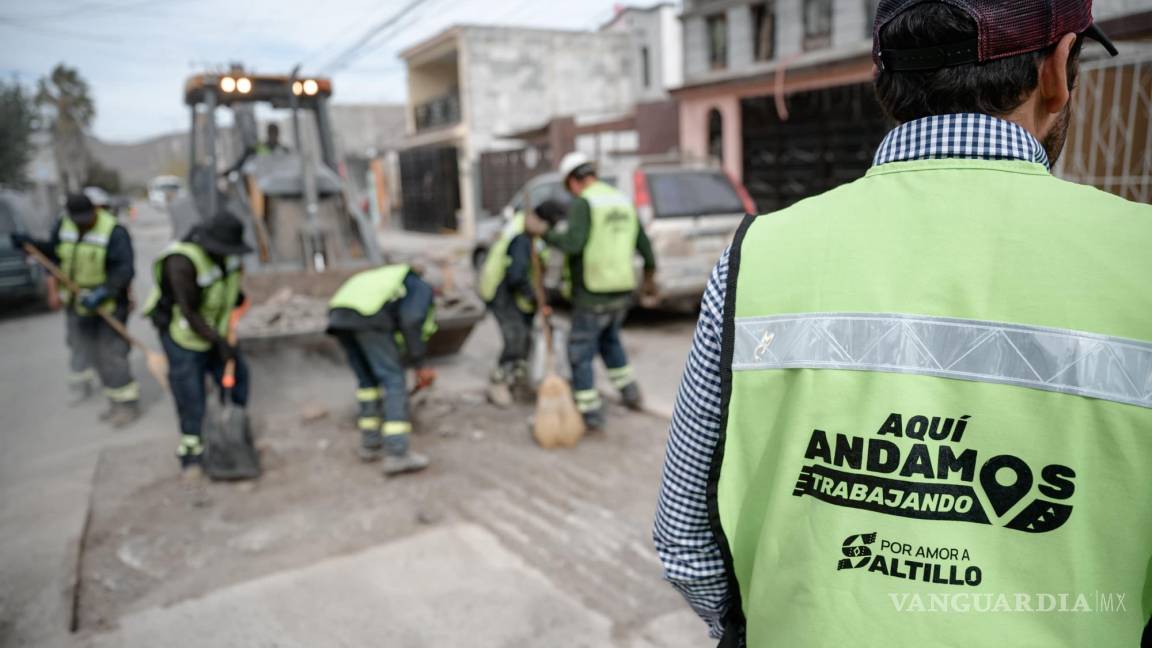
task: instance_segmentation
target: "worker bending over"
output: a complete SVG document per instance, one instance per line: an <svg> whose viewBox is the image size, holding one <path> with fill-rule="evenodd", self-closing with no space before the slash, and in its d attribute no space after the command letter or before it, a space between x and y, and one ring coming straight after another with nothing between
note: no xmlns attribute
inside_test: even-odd
<svg viewBox="0 0 1152 648"><path fill-rule="evenodd" d="M177 452L182 468L201 468L204 450L202 434L206 408L205 376L210 376L219 386L228 360L235 360L235 385L230 391L232 403L246 408L249 391L249 378L247 366L237 349L226 340L232 310L244 300L241 290L242 268L241 257L252 250L244 241L244 225L232 215L222 212L209 222L194 227L183 240L170 245L154 262L155 289L145 308L145 314L151 317L169 361L169 381L179 420L181 438Z"/></svg>
<svg viewBox="0 0 1152 648"><path fill-rule="evenodd" d="M534 290L535 274L531 260L532 237L524 232L524 213L519 211L490 250L480 277L479 292L499 326L503 342L503 350L490 377L488 398L493 404L503 407L511 405L513 392L525 392L530 388L528 367L532 341L532 323L538 306ZM549 199L534 208L535 213L551 226L563 219L565 211L564 205ZM538 248L542 266L546 261L546 250Z"/></svg>
<svg viewBox="0 0 1152 648"><path fill-rule="evenodd" d="M358 426L361 432L360 457L366 461L384 460L383 473L389 476L422 470L430 464L426 457L410 450L411 425L405 372L407 367L416 369L416 390L430 386L435 381L435 371L424 366L427 341L436 330L432 287L406 265L389 265L355 274L343 284L330 301L328 333L337 338L344 350L358 383L356 395L359 405Z"/></svg>
<svg viewBox="0 0 1152 648"><path fill-rule="evenodd" d="M68 385L75 403L91 396L93 372L98 376L111 406L98 418L116 427L126 426L139 417L139 386L133 378L129 361L130 345L96 313L101 311L123 322L127 321L129 306L129 286L134 275L134 252L130 235L108 211L98 208L84 194L71 194L66 200L66 214L54 228L50 241L37 241L23 234L11 234L12 244L19 249L29 242L60 266L61 271L81 290L75 295L64 286L59 286L59 300L67 309L67 343L70 348L71 377Z"/></svg>
<svg viewBox="0 0 1152 648"><path fill-rule="evenodd" d="M654 295L656 262L650 242L640 223L631 201L615 188L599 180L594 166L584 154L572 153L562 159L560 173L567 191L576 197L568 209L566 231L551 227L547 221L533 214L526 218L526 231L533 235L542 235L547 243L558 248L566 255L571 284L573 309L568 349L576 404L589 430L601 430L604 425L603 405L595 384L593 362L598 353L604 359L611 381L621 393L625 405L635 410L642 407L641 393L620 338L620 332L637 287L633 258L637 251L644 259L644 293Z"/></svg>

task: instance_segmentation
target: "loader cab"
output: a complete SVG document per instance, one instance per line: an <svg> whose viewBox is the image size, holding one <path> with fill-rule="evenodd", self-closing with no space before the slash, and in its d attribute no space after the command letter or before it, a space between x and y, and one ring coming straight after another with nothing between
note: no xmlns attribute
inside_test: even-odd
<svg viewBox="0 0 1152 648"><path fill-rule="evenodd" d="M189 198L183 206L174 204L170 210L176 236L183 236L192 226L224 208L244 219L250 246L256 251L246 261L247 268L261 270L322 272L334 265L378 263L381 259L373 228L345 195L327 104L333 90L329 79L291 75L257 75L235 66L230 72L197 74L186 81L183 98L190 112ZM267 124L275 124L281 135L280 146L267 146Z"/></svg>

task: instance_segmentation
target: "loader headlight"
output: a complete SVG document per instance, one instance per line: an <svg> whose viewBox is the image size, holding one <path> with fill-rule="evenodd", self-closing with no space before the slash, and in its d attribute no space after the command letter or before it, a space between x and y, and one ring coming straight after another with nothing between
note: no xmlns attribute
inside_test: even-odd
<svg viewBox="0 0 1152 648"><path fill-rule="evenodd" d="M291 89L293 94L297 96L301 95L303 92L303 83L299 81L293 81Z"/></svg>
<svg viewBox="0 0 1152 648"><path fill-rule="evenodd" d="M239 93L243 94L247 94L251 92L253 85L251 80L246 77L241 77L236 82L236 88Z"/></svg>
<svg viewBox="0 0 1152 648"><path fill-rule="evenodd" d="M227 76L220 79L220 88L223 92L227 93L231 93L235 91L237 87L236 79Z"/></svg>
<svg viewBox="0 0 1152 648"><path fill-rule="evenodd" d="M304 80L303 86L304 94L311 96L316 95L319 89L319 86L316 80L312 79Z"/></svg>

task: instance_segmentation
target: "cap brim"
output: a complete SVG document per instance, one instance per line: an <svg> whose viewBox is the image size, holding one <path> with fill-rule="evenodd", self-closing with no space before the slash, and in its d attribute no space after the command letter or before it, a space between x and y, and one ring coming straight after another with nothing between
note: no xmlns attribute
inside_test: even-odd
<svg viewBox="0 0 1152 648"><path fill-rule="evenodd" d="M236 255L243 255L253 252L252 248L243 243L239 244L229 244L205 238L200 244L209 253L223 256Z"/></svg>
<svg viewBox="0 0 1152 648"><path fill-rule="evenodd" d="M1097 41L1107 50L1110 55L1114 57L1118 55L1119 51L1113 42L1103 32L1094 22L1088 29L1084 31L1082 35Z"/></svg>

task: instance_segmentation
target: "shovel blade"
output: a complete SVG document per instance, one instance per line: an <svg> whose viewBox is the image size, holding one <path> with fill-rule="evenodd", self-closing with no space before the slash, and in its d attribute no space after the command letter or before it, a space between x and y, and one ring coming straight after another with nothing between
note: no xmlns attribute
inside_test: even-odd
<svg viewBox="0 0 1152 648"><path fill-rule="evenodd" d="M204 438L205 447L204 470L208 477L216 481L234 481L260 478L261 472L259 455L253 443L247 415L244 409L228 404L223 407L218 417L208 417Z"/></svg>

